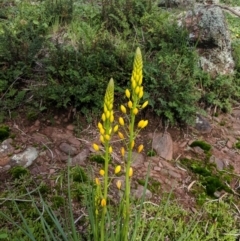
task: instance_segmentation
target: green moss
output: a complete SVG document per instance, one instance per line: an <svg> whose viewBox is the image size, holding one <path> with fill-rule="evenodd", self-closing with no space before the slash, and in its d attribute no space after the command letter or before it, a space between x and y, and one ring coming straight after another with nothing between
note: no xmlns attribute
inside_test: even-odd
<svg viewBox="0 0 240 241"><path fill-rule="evenodd" d="M14 179L18 179L22 176L29 175L29 170L21 166L17 166L13 167L10 171L10 173Z"/></svg>
<svg viewBox="0 0 240 241"><path fill-rule="evenodd" d="M4 125L3 125L1 126L0 127L0 141L2 141L8 138L10 134L10 130L8 126Z"/></svg>
<svg viewBox="0 0 240 241"><path fill-rule="evenodd" d="M51 201L53 204L53 208L58 208L63 206L65 202L64 198L61 196L53 196L51 197Z"/></svg>
<svg viewBox="0 0 240 241"><path fill-rule="evenodd" d="M235 142L235 147L238 149L240 149L240 142L239 140L236 144Z"/></svg>
<svg viewBox="0 0 240 241"><path fill-rule="evenodd" d="M73 181L83 183L81 182L86 182L88 181L88 177L84 170L79 166L75 166L77 167L73 167L71 170L71 174L73 178Z"/></svg>
<svg viewBox="0 0 240 241"><path fill-rule="evenodd" d="M156 156L156 152L154 150L150 150L147 152L147 156L152 157L152 156Z"/></svg>
<svg viewBox="0 0 240 241"><path fill-rule="evenodd" d="M199 147L203 150L207 152L209 152L211 149L211 145L203 141L196 140L198 141L193 141L195 142L191 143L190 147Z"/></svg>
<svg viewBox="0 0 240 241"><path fill-rule="evenodd" d="M90 160L97 163L104 164L105 162L104 156L102 155L91 155L90 158Z"/></svg>

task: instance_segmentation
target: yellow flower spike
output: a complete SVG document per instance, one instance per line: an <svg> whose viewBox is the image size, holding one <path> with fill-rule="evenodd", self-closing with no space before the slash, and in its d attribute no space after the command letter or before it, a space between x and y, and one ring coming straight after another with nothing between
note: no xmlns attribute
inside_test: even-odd
<svg viewBox="0 0 240 241"><path fill-rule="evenodd" d="M113 150L112 146L109 146L109 153L111 154Z"/></svg>
<svg viewBox="0 0 240 241"><path fill-rule="evenodd" d="M130 94L131 95L129 90L127 89L126 88L125 93L127 98L130 98Z"/></svg>
<svg viewBox="0 0 240 241"><path fill-rule="evenodd" d="M138 109L136 107L133 111L133 114L136 115L138 114Z"/></svg>
<svg viewBox="0 0 240 241"><path fill-rule="evenodd" d="M109 82L107 87L106 92L104 99L104 104L106 104L106 106L107 106L110 111L112 109L108 107L112 107L114 100L114 82L112 78L111 78Z"/></svg>
<svg viewBox="0 0 240 241"><path fill-rule="evenodd" d="M118 132L118 135L120 139L124 139L124 135L120 132Z"/></svg>
<svg viewBox="0 0 240 241"><path fill-rule="evenodd" d="M142 109L146 107L148 105L148 101L145 101L141 107Z"/></svg>
<svg viewBox="0 0 240 241"><path fill-rule="evenodd" d="M132 101L128 101L128 107L131 109L133 105Z"/></svg>
<svg viewBox="0 0 240 241"><path fill-rule="evenodd" d="M132 177L133 173L133 170L131 166L129 169L129 177Z"/></svg>
<svg viewBox="0 0 240 241"><path fill-rule="evenodd" d="M118 174L121 170L121 166L119 165L115 167L115 174Z"/></svg>
<svg viewBox="0 0 240 241"><path fill-rule="evenodd" d="M130 147L132 150L135 144L134 139L131 143Z"/></svg>
<svg viewBox="0 0 240 241"><path fill-rule="evenodd" d="M127 110L126 112L126 109L124 105L121 105L120 108L122 112L122 113L126 114Z"/></svg>
<svg viewBox="0 0 240 241"><path fill-rule="evenodd" d="M105 142L103 135L100 135L100 140L103 145Z"/></svg>
<svg viewBox="0 0 240 241"><path fill-rule="evenodd" d="M142 144L140 145L139 145L138 149L138 153L139 153L143 150L144 146Z"/></svg>
<svg viewBox="0 0 240 241"><path fill-rule="evenodd" d="M144 120L140 120L138 123L138 128L144 128L142 127L144 124Z"/></svg>
<svg viewBox="0 0 240 241"><path fill-rule="evenodd" d="M125 152L125 150L123 146L121 149L121 154L124 158Z"/></svg>
<svg viewBox="0 0 240 241"><path fill-rule="evenodd" d="M99 178L95 178L95 181L96 185L100 185L100 181Z"/></svg>
<svg viewBox="0 0 240 241"><path fill-rule="evenodd" d="M121 184L122 184L120 180L119 179L116 183L117 188L120 190L121 188Z"/></svg>
<svg viewBox="0 0 240 241"><path fill-rule="evenodd" d="M119 117L119 124L123 126L124 126L124 119L121 117Z"/></svg>
<svg viewBox="0 0 240 241"><path fill-rule="evenodd" d="M103 176L104 176L105 172L102 168L99 172L100 175Z"/></svg>
<svg viewBox="0 0 240 241"><path fill-rule="evenodd" d="M136 85L137 85L135 80L134 79L133 77L132 82L132 88L135 89Z"/></svg>
<svg viewBox="0 0 240 241"><path fill-rule="evenodd" d="M106 199L103 198L101 201L101 206L104 207L106 206Z"/></svg>
<svg viewBox="0 0 240 241"><path fill-rule="evenodd" d="M98 145L94 143L93 145L92 145L94 150L97 151L101 150L100 149Z"/></svg>
<svg viewBox="0 0 240 241"><path fill-rule="evenodd" d="M113 130L114 132L114 133L118 131L119 126L117 125L115 125Z"/></svg>
<svg viewBox="0 0 240 241"><path fill-rule="evenodd" d="M104 112L102 115L102 119L104 123L106 121L106 117Z"/></svg>
<svg viewBox="0 0 240 241"><path fill-rule="evenodd" d="M103 126L101 122L99 122L98 125L99 130L104 128L103 127Z"/></svg>
<svg viewBox="0 0 240 241"><path fill-rule="evenodd" d="M107 133L104 137L105 140L108 141L110 140L110 137Z"/></svg>

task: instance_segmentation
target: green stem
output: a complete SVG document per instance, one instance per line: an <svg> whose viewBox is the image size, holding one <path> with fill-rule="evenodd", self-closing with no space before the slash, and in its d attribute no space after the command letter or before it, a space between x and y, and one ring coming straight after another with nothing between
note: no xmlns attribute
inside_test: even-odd
<svg viewBox="0 0 240 241"><path fill-rule="evenodd" d="M106 201L107 203L108 187L108 173L109 155L109 144L108 140L105 144L105 157L104 178L104 190L103 197ZM105 217L107 210L107 206L108 205L104 206L102 211L101 226L101 241L104 241L105 235Z"/></svg>
<svg viewBox="0 0 240 241"><path fill-rule="evenodd" d="M129 222L130 218L130 185L129 170L131 166L132 156L132 149L131 145L134 140L134 129L135 115L134 115L131 110L131 117L129 135L129 141L128 154L126 170L126 178L125 197L125 206L126 204L124 211L125 218L124 223L124 240L127 241L128 239Z"/></svg>

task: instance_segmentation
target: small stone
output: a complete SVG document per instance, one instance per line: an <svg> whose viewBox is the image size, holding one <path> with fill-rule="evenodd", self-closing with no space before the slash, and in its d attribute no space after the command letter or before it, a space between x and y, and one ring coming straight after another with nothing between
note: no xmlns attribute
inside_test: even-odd
<svg viewBox="0 0 240 241"><path fill-rule="evenodd" d="M72 164L74 165L78 164L79 165L84 166L86 165L86 161L89 155L90 151L89 149L85 149L83 150L78 154L74 157L72 159Z"/></svg>
<svg viewBox="0 0 240 241"><path fill-rule="evenodd" d="M134 198L135 197L137 199L141 199L143 197L144 193L144 191L145 191L145 195L144 197L145 199L143 200L148 200L152 198L152 194L150 190L146 189L146 190L144 190L144 187L140 185L139 185L136 190L132 190L132 194Z"/></svg>
<svg viewBox="0 0 240 241"><path fill-rule="evenodd" d="M75 126L71 124L67 126L66 129L70 131L73 131L75 128Z"/></svg>
<svg viewBox="0 0 240 241"><path fill-rule="evenodd" d="M206 119L199 115L196 118L196 120L195 129L199 131L199 132L204 134L205 133L210 133L212 129L212 128L210 124Z"/></svg>
<svg viewBox="0 0 240 241"><path fill-rule="evenodd" d="M161 171L162 168L161 168L157 166L156 166L152 169L155 171Z"/></svg>
<svg viewBox="0 0 240 241"><path fill-rule="evenodd" d="M54 174L56 170L51 168L49 171L50 174Z"/></svg>
<svg viewBox="0 0 240 241"><path fill-rule="evenodd" d="M219 158L214 156L213 154L210 158L210 162L213 163L215 163L218 170L221 170L219 171L223 170L226 165L225 164L223 160L219 159Z"/></svg>
<svg viewBox="0 0 240 241"><path fill-rule="evenodd" d="M64 152L64 153L69 155L71 156L77 154L77 150L76 148L72 146L67 143L61 143L59 147L60 150Z"/></svg>
<svg viewBox="0 0 240 241"><path fill-rule="evenodd" d="M181 177L182 176L178 173L171 170L167 173L170 173L168 174L174 178L176 178L180 179Z"/></svg>

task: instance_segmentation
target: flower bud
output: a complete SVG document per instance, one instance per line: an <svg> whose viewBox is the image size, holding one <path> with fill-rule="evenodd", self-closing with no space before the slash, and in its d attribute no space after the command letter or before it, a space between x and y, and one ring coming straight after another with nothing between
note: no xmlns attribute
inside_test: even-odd
<svg viewBox="0 0 240 241"><path fill-rule="evenodd" d="M126 109L124 105L121 105L120 108L122 112L122 113L126 114Z"/></svg>
<svg viewBox="0 0 240 241"><path fill-rule="evenodd" d="M119 165L117 166L116 166L115 170L115 174L118 174L121 170L121 166Z"/></svg>
<svg viewBox="0 0 240 241"><path fill-rule="evenodd" d="M124 119L121 117L119 117L119 124L123 126L124 126Z"/></svg>
<svg viewBox="0 0 240 241"><path fill-rule="evenodd" d="M104 112L102 115L102 119L104 123L106 121L106 117Z"/></svg>
<svg viewBox="0 0 240 241"><path fill-rule="evenodd" d="M132 150L135 144L134 140L133 140L130 145L130 147Z"/></svg>
<svg viewBox="0 0 240 241"><path fill-rule="evenodd" d="M104 137L105 140L108 141L110 140L110 137L107 133Z"/></svg>
<svg viewBox="0 0 240 241"><path fill-rule="evenodd" d="M131 109L133 105L132 101L128 101L128 107Z"/></svg>
<svg viewBox="0 0 240 241"><path fill-rule="evenodd" d="M99 178L95 178L95 181L96 185L100 185L100 181Z"/></svg>
<svg viewBox="0 0 240 241"><path fill-rule="evenodd" d="M142 128L146 127L148 124L148 120L145 120L143 124Z"/></svg>
<svg viewBox="0 0 240 241"><path fill-rule="evenodd" d="M106 111L108 112L105 112L106 118L107 119L109 119L110 115L110 111Z"/></svg>
<svg viewBox="0 0 240 241"><path fill-rule="evenodd" d="M124 135L120 132L118 132L118 135L120 139L124 139Z"/></svg>
<svg viewBox="0 0 240 241"><path fill-rule="evenodd" d="M121 149L121 154L124 158L125 152L125 150L123 146Z"/></svg>
<svg viewBox="0 0 240 241"><path fill-rule="evenodd" d="M112 146L109 146L109 153L112 153L113 149Z"/></svg>
<svg viewBox="0 0 240 241"><path fill-rule="evenodd" d="M110 117L110 122L112 123L114 120L114 116L112 114Z"/></svg>
<svg viewBox="0 0 240 241"><path fill-rule="evenodd" d="M129 177L132 177L133 173L133 170L131 166L129 169Z"/></svg>
<svg viewBox="0 0 240 241"><path fill-rule="evenodd" d="M102 168L99 172L100 175L103 176L104 176L105 172Z"/></svg>
<svg viewBox="0 0 240 241"><path fill-rule="evenodd" d="M118 131L118 125L115 125L113 131L116 132Z"/></svg>
<svg viewBox="0 0 240 241"><path fill-rule="evenodd" d="M136 107L133 111L133 114L136 115L138 114L138 109Z"/></svg>
<svg viewBox="0 0 240 241"><path fill-rule="evenodd" d="M144 146L142 144L140 145L139 145L138 149L138 153L139 153L143 150Z"/></svg>
<svg viewBox="0 0 240 241"><path fill-rule="evenodd" d="M142 127L144 124L144 120L140 120L138 123L138 128L144 128Z"/></svg>
<svg viewBox="0 0 240 241"><path fill-rule="evenodd" d="M140 92L140 87L138 85L135 89L136 96L137 94L138 96L139 90Z"/></svg>
<svg viewBox="0 0 240 241"><path fill-rule="evenodd" d="M98 145L94 143L93 145L92 145L94 150L97 151L101 150L100 149Z"/></svg>
<svg viewBox="0 0 240 241"><path fill-rule="evenodd" d="M138 96L140 100L142 98L144 93L143 94L143 90L140 90Z"/></svg>
<svg viewBox="0 0 240 241"><path fill-rule="evenodd" d="M105 141L103 135L100 135L100 140L103 145Z"/></svg>
<svg viewBox="0 0 240 241"><path fill-rule="evenodd" d="M127 98L130 98L130 92L127 88L125 91L125 93Z"/></svg>
<svg viewBox="0 0 240 241"><path fill-rule="evenodd" d="M148 105L148 101L145 101L141 107L142 109L146 107Z"/></svg>
<svg viewBox="0 0 240 241"><path fill-rule="evenodd" d="M101 122L98 122L98 126L99 130L103 129L103 126Z"/></svg>
<svg viewBox="0 0 240 241"><path fill-rule="evenodd" d="M117 188L120 190L121 188L121 181L119 179L116 183Z"/></svg>
<svg viewBox="0 0 240 241"><path fill-rule="evenodd" d="M102 127L99 131L101 134L102 135L104 135L105 131Z"/></svg>
<svg viewBox="0 0 240 241"><path fill-rule="evenodd" d="M101 201L101 206L104 207L106 206L106 199L103 198Z"/></svg>

